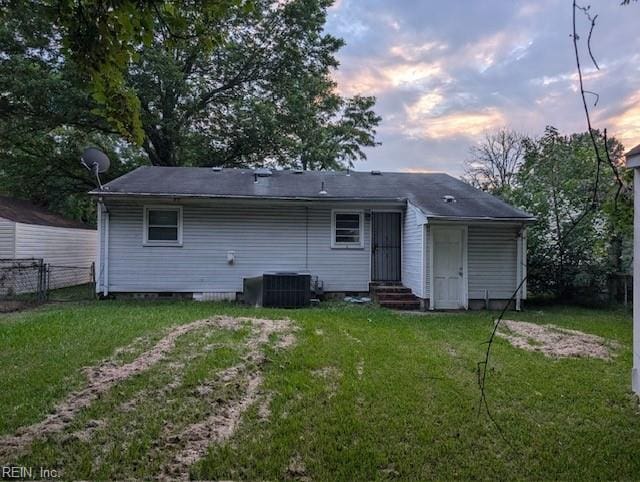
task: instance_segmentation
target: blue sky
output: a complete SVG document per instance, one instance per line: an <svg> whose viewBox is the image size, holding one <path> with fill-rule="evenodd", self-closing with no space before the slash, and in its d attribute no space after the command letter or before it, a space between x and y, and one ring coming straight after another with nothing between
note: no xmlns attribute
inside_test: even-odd
<svg viewBox="0 0 640 482"><path fill-rule="evenodd" d="M470 148L485 134L504 126L532 135L540 135L546 125L553 125L566 133L587 130L578 91L571 33L572 0L507 1L503 0L456 0L450 1L400 0L336 0L328 15L327 31L345 40L347 45L339 52L340 67L334 74L340 92L345 95L361 94L377 96L376 112L384 118L377 132L381 146L367 150L368 161L356 164L356 169L420 171L443 171L460 176ZM583 55L586 89L600 93L600 103L593 110L594 124L621 139L628 149L640 142L640 3L620 7L618 0L593 0L590 11L599 14L591 45L601 68L597 72ZM579 26L585 43L589 25L583 16L579 16Z"/></svg>

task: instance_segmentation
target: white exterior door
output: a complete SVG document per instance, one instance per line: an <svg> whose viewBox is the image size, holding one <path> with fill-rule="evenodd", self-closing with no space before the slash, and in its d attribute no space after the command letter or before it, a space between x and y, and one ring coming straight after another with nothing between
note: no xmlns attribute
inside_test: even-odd
<svg viewBox="0 0 640 482"><path fill-rule="evenodd" d="M433 293L435 309L457 309L466 307L465 266L464 246L465 242L465 229L460 227L433 227L433 234Z"/></svg>

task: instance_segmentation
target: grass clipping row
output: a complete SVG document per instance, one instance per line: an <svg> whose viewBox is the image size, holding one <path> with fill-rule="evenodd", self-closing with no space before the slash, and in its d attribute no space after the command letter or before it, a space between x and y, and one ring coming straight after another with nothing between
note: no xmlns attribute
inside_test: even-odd
<svg viewBox="0 0 640 482"><path fill-rule="evenodd" d="M617 344L598 336L574 330L567 329L552 325L542 325L526 322L510 320L502 320L497 334L508 341L514 347L529 351L542 353L546 356L555 358L570 357L580 357L595 358L607 360L612 357L612 349L617 348Z"/></svg>

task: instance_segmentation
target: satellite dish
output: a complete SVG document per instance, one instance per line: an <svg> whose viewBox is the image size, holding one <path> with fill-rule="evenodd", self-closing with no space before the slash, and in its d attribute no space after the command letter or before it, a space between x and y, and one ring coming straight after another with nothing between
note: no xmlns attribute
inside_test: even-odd
<svg viewBox="0 0 640 482"><path fill-rule="evenodd" d="M82 154L81 159L82 164L93 172L102 173L106 172L110 166L110 161L107 155L103 152L97 148L89 147L84 150Z"/></svg>
<svg viewBox="0 0 640 482"><path fill-rule="evenodd" d="M81 164L89 170L95 175L100 189L102 189L102 185L100 179L99 174L107 171L110 166L110 161L107 155L97 148L89 147L84 150L81 156Z"/></svg>

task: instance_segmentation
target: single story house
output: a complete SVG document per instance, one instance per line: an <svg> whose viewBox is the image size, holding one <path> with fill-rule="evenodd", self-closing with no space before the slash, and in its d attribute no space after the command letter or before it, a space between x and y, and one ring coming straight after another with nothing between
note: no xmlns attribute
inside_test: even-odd
<svg viewBox="0 0 640 482"><path fill-rule="evenodd" d="M170 167L141 167L91 192L98 200L98 235L99 239L97 291L105 295L112 293L184 293L197 299L234 299L243 292L243 280L267 272L304 272L321 281L326 293L369 293L371 285L402 284L425 309L461 309L504 306L526 275L526 228L534 217L449 175L439 173L341 172L289 170ZM516 297L517 309L526 297L526 285L522 286Z"/></svg>
<svg viewBox="0 0 640 482"><path fill-rule="evenodd" d="M75 220L68 219L26 201L8 197L0 196L0 269L8 273L18 260L37 260L61 268L52 270L49 281L49 288L57 288L90 282L91 274L90 266L95 262L97 249L97 230ZM34 284L31 280L25 279L32 275L23 273L18 279L14 276L3 276L0 280L0 292L25 291L27 287ZM8 286L11 282L14 286Z"/></svg>

